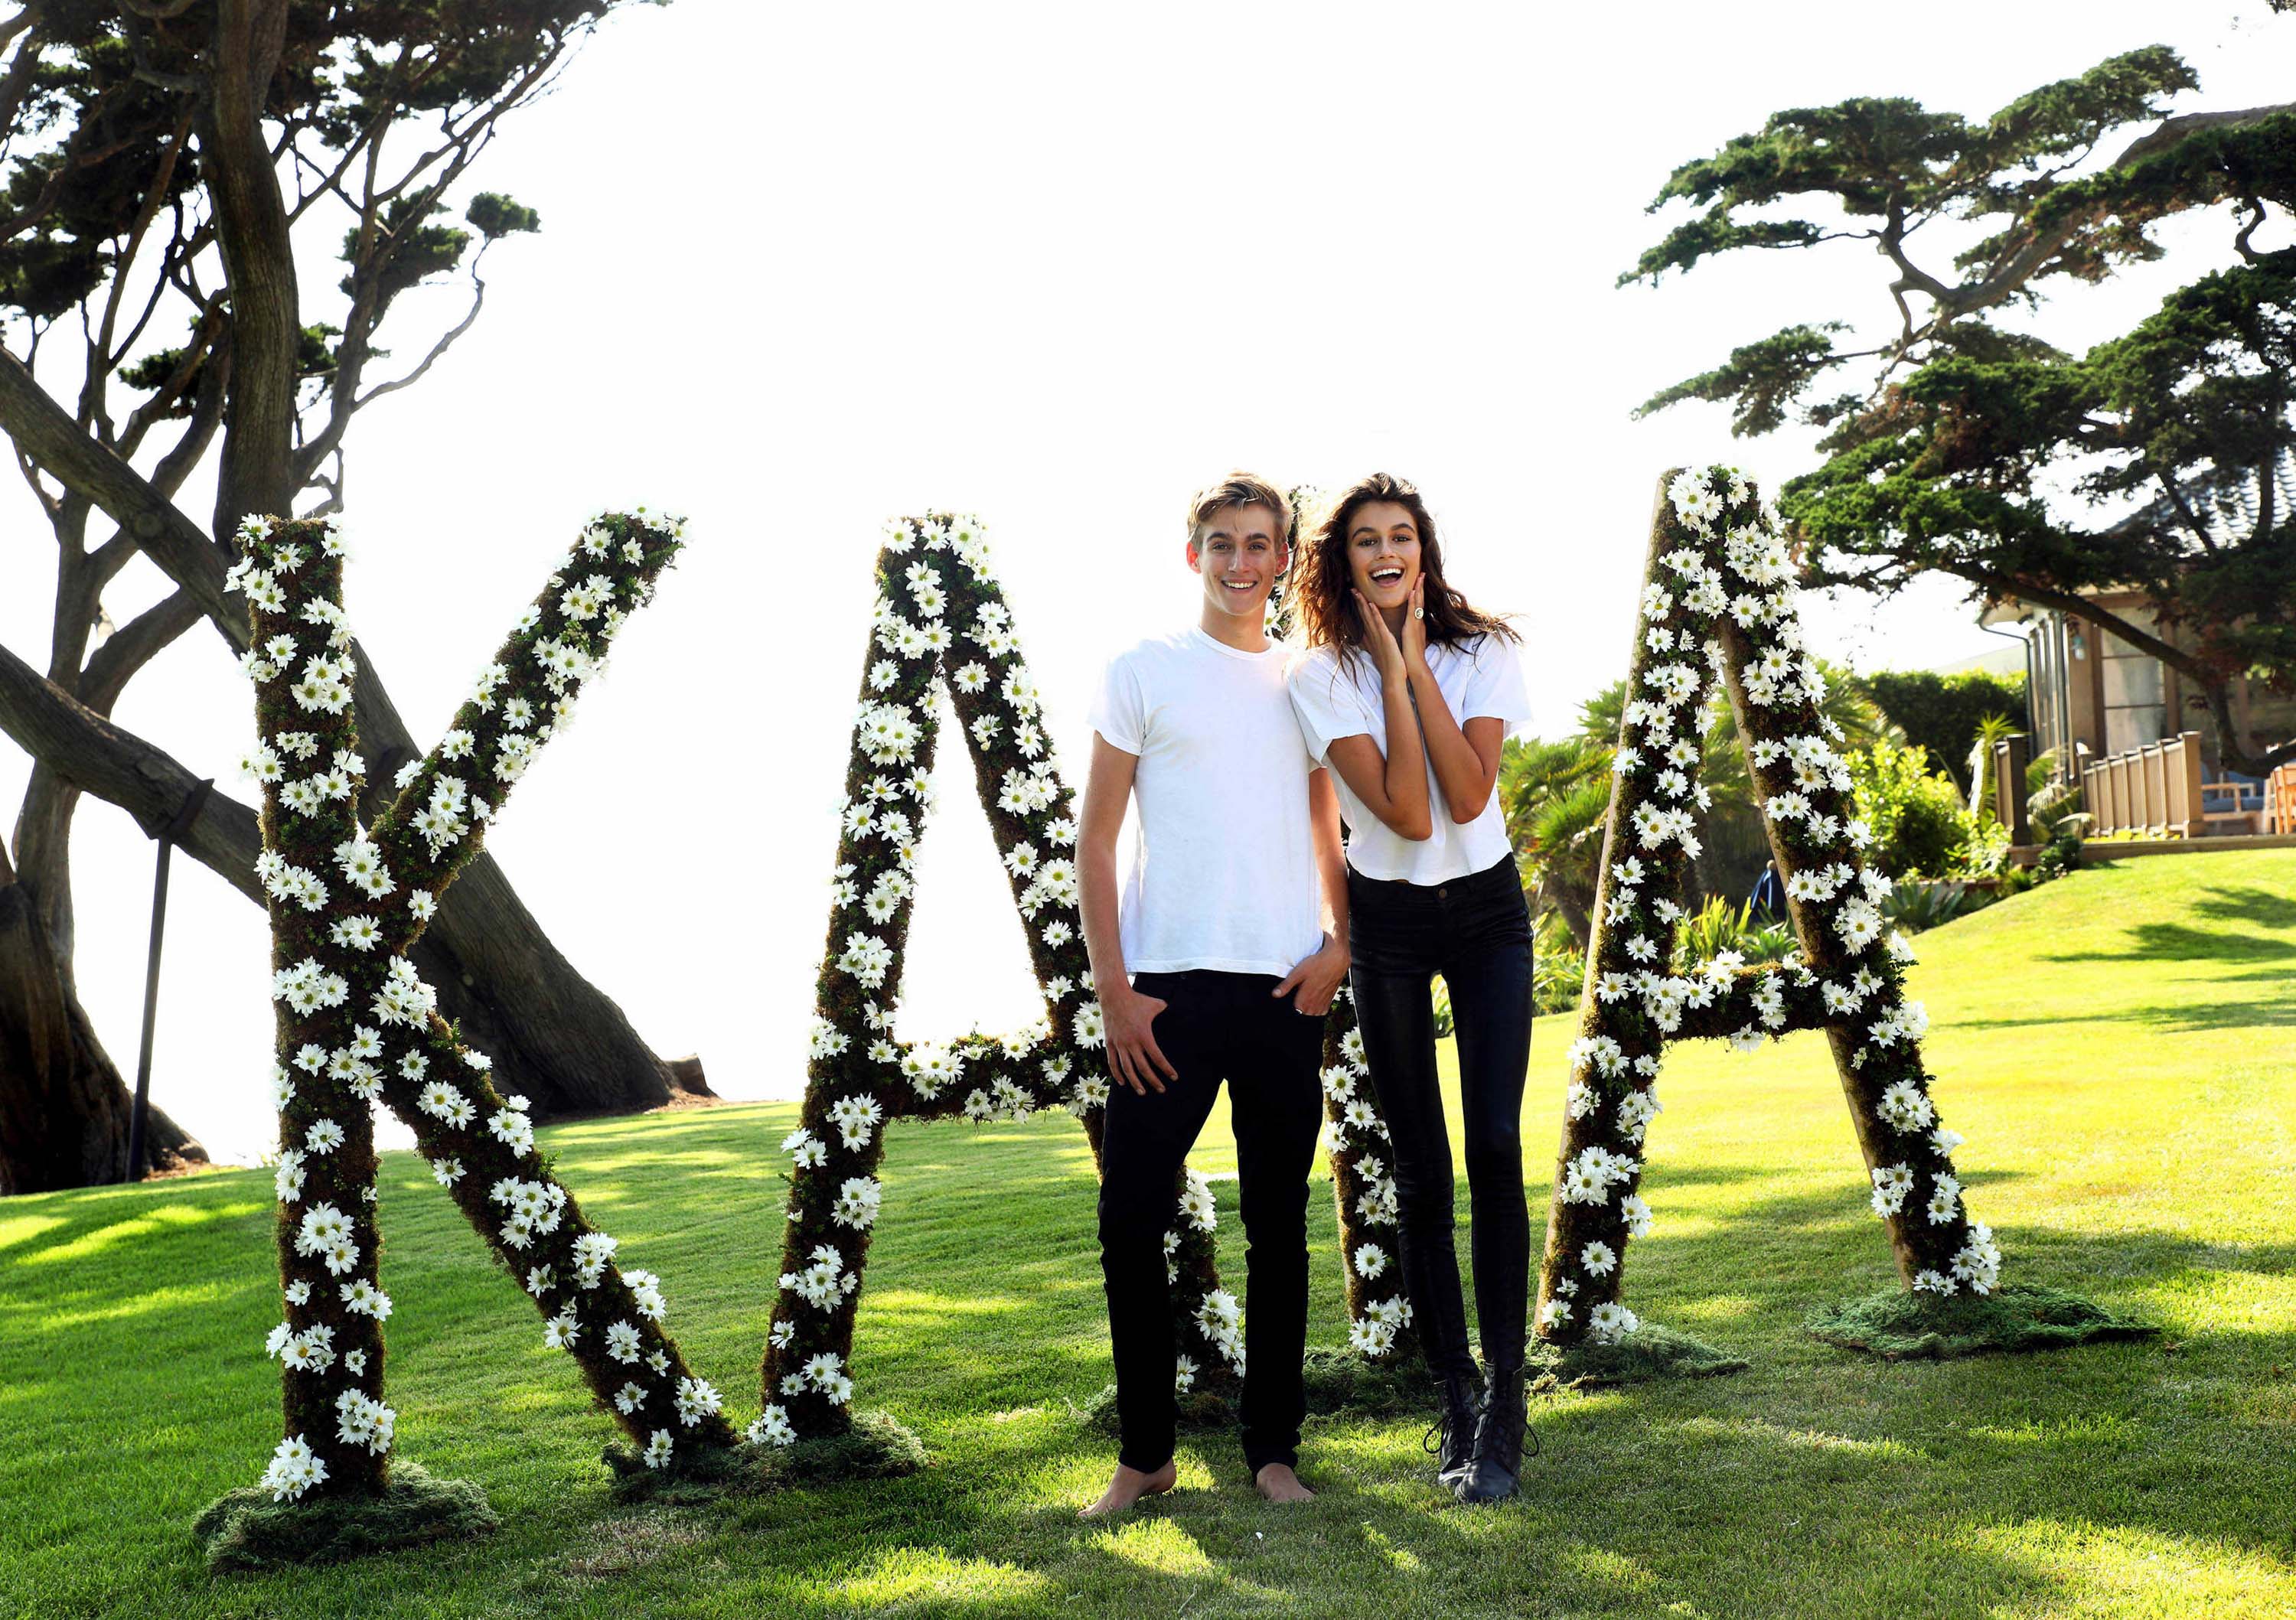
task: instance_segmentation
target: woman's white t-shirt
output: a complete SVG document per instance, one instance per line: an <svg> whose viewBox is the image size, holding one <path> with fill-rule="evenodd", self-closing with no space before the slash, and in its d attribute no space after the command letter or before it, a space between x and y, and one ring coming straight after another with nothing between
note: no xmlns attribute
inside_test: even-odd
<svg viewBox="0 0 2296 1620"><path fill-rule="evenodd" d="M1309 816L1308 780L1316 766L1307 752L1286 692L1285 670L1298 649L1274 640L1260 653L1240 651L1194 628L1143 642L1111 659L1089 712L1092 726L1109 744L1137 757L1133 789L1139 822L1135 855L1119 902L1119 940L1128 973L1205 970L1283 977L1323 945L1319 880Z"/></svg>
<svg viewBox="0 0 2296 1620"><path fill-rule="evenodd" d="M1349 832L1347 854L1349 864L1365 877L1433 886L1488 869L1511 851L1500 798L1495 790L1475 818L1464 825L1452 821L1430 759L1427 773L1433 834L1423 841L1403 839L1366 807L1335 768L1331 774ZM1317 763L1329 765L1330 744L1338 738L1365 733L1387 754L1385 712L1378 671L1367 654L1349 649L1342 664L1341 650L1327 646L1297 658L1287 677L1291 701L1308 753ZM1446 706L1463 730L1471 717L1497 717L1510 734L1530 716L1527 691L1514 645L1497 636L1482 633L1456 646L1440 642L1427 647L1427 662Z"/></svg>

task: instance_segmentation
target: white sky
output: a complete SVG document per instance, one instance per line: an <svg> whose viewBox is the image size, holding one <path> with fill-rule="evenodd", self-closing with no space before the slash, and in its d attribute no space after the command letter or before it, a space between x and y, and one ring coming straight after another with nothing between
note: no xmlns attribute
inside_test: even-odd
<svg viewBox="0 0 2296 1620"><path fill-rule="evenodd" d="M554 555L594 506L647 502L691 514L693 549L620 643L611 671L512 798L489 844L552 936L665 1055L696 1051L726 1097L797 1095L878 527L887 515L941 506L984 515L1064 762L1084 759L1088 687L1109 650L1193 615L1179 514L1188 491L1235 465L1329 487L1380 467L1419 482L1442 523L1453 577L1480 604L1520 614L1538 731L1554 735L1625 663L1652 480L1670 462L1733 459L1771 483L1809 464L1806 435L1736 443L1715 406L1628 420L1640 398L1796 319L1887 320L1882 282L1862 245L1720 262L1655 290L1611 284L1672 219L1642 213L1669 170L1788 107L1894 94L1973 115L2138 45L2170 43L2202 77L2192 106L2237 107L2284 99L2296 28L2249 4L1934 4L1907 19L1833 3L1600 8L1315 5L772 7L687 0L614 17L544 103L513 116L472 178L540 209L545 228L488 255L488 308L425 380L360 416L349 439L352 618L418 738L433 738ZM153 1095L225 1158L269 1143L264 919L211 872L176 862ZM950 748L912 937L905 1034L1004 1027L1033 1016L1032 986L961 755ZM152 851L124 813L90 802L76 830L81 991L117 1062L133 1074ZM117 717L233 791L252 703L215 634L200 628L138 677ZM1820 650L1863 668L1942 665L2005 646L1943 588L1808 608ZM2169 233L2202 245L2103 288L2058 292L2046 329L2069 345L2119 331L2226 247L2214 217ZM20 487L0 541L0 641L45 662L53 544ZM408 361L466 307L463 287L405 296L381 340ZM333 217L304 245L307 321L336 312ZM160 589L138 561L107 603L123 619ZM12 819L26 762L0 740L0 812Z"/></svg>

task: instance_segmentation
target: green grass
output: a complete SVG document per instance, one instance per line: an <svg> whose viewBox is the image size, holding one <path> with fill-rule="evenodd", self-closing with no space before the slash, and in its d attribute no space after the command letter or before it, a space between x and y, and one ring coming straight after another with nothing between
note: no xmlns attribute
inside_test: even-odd
<svg viewBox="0 0 2296 1620"><path fill-rule="evenodd" d="M897 1127L857 1360L862 1403L892 1410L933 1453L918 1476L692 1506L614 1505L598 1454L611 1435L529 1308L409 1155L384 1161L391 1370L402 1455L484 1487L504 1526L488 1540L284 1575L211 1577L193 1550L189 1526L204 1503L255 1478L276 1436L276 1383L260 1340L275 1317L268 1176L250 1172L0 1203L0 1615L207 1616L1100 1614L1874 1616L2289 1616L2296 1596L2296 852L2150 859L2074 875L1923 937L1913 986L1932 1013L1929 1060L1977 1210L2002 1236L2009 1279L2065 1289L2159 1325L2159 1338L2027 1356L1891 1363L1826 1347L1800 1330L1809 1311L1887 1287L1892 1275L1823 1041L1808 1035L1751 1056L1687 1047L1667 1066L1648 1187L1657 1231L1630 1251L1628 1298L1644 1316L1752 1359L1737 1377L1562 1395L1533 1408L1544 1446L1515 1504L1469 1510L1432 1488L1414 1419L1313 1419L1302 1462L1321 1499L1284 1511L1255 1501L1229 1436L1185 1438L1179 1493L1115 1527L1081 1527L1071 1516L1111 1466L1112 1445L1074 1413L1108 1379L1087 1152L1073 1121ZM586 1207L664 1281L685 1348L746 1415L780 1241L777 1141L791 1109L755 1106L563 1126L544 1133ZM1565 1020L1539 1027L1527 1132L1542 1148L1558 1125ZM1327 1195L1320 1190L1316 1337L1341 1330ZM1221 1182L1223 1265L1243 1274L1231 1182ZM1219 1126L1198 1162L1233 1166Z"/></svg>

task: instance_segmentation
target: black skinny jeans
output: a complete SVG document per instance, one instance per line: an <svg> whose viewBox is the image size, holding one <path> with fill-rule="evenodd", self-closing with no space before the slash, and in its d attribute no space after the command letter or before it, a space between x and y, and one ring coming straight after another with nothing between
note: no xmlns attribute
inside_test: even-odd
<svg viewBox="0 0 2296 1620"><path fill-rule="evenodd" d="M1399 1262L1416 1329L1438 1381L1473 1376L1453 1237L1453 1166L1438 1082L1430 977L1442 973L1450 996L1460 1076L1474 1283L1484 1358L1494 1366L1520 1367L1526 1351L1530 1231L1523 1179L1520 1125L1532 1026L1532 935L1519 878L1511 855L1482 871L1430 887L1349 873L1350 978L1371 1078L1391 1140L1399 1215Z"/></svg>
<svg viewBox="0 0 2296 1620"><path fill-rule="evenodd" d="M1152 1473L1173 1456L1176 1354L1163 1236L1175 1224L1177 1181L1225 1078L1228 1082L1247 1262L1242 1419L1243 1450L1252 1473L1276 1460L1295 1466L1305 1401L1303 1377L1308 1272L1306 1229L1308 1177L1322 1119L1320 1066L1324 1019L1301 1015L1292 995L1275 997L1275 977L1196 970L1136 975L1133 988L1166 1002L1150 1033L1178 1075L1144 1095L1112 1077L1102 1150L1099 1227L1115 1371L1122 1464Z"/></svg>

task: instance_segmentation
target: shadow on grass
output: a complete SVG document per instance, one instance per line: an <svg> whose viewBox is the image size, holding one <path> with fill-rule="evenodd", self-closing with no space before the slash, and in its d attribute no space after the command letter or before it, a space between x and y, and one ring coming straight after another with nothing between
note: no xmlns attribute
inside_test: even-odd
<svg viewBox="0 0 2296 1620"><path fill-rule="evenodd" d="M8 1266L87 1262L110 1264L119 1245L132 1244L138 1266L153 1249L188 1239L204 1242L206 1233L241 1225L268 1231L275 1207L268 1176L217 1172L203 1176L99 1190L32 1195L0 1205L0 1215L45 1216L50 1223L0 1250Z"/></svg>
<svg viewBox="0 0 2296 1620"><path fill-rule="evenodd" d="M1742 1273L1751 1255L1776 1262L1761 1278L1761 1297L1816 1296L1869 1286L1875 1270L1894 1270L1887 1237L1853 1188L1781 1194L1705 1216L1702 1231L1666 1236L1664 1226L1669 1194L1696 1181L1660 1172L1645 1182L1661 1234L1630 1247L1627 1259L1637 1279L1657 1278L1665 1292L1705 1279ZM2215 1243L2167 1232L2142 1231L2087 1234L2057 1228L1996 1223L1996 1237L2005 1253L2005 1274L2015 1280L2041 1280L2075 1290L2094 1280L2109 1280L2118 1291L2133 1283L2175 1287L2218 1274L2284 1277L2296 1270L2296 1243ZM2026 1178L2019 1171L1972 1172L1966 1183L1973 1190Z"/></svg>
<svg viewBox="0 0 2296 1620"><path fill-rule="evenodd" d="M1960 1031L2028 1027L2066 1027L2107 1023L2140 1025L2170 1034L2197 1034L2226 1029L2246 1029L2296 1024L2296 996L2284 994L2259 1000L2234 1001L2218 998L2180 1005L2153 1005L2084 1010L2078 1016L2044 1016L1997 1019L1955 1019L1955 1027ZM2264 982L2286 986L2291 975L2276 970L2251 976L2235 976L2211 981L2210 990L2225 983Z"/></svg>
<svg viewBox="0 0 2296 1620"><path fill-rule="evenodd" d="M2252 1275L2260 1278L2283 1278L2296 1271L2296 1242L2267 1244L2208 1242L2163 1232L2122 1231L2091 1236L2050 1228L2019 1229L2002 1240L2005 1249L2011 1241L2033 1266L2076 1284L2087 1278L2176 1285L2210 1276Z"/></svg>
<svg viewBox="0 0 2296 1620"><path fill-rule="evenodd" d="M2218 921L2243 922L2270 929L2296 929L2296 896L2250 886L2234 888L2210 887L2192 896L2187 904L2194 914Z"/></svg>
<svg viewBox="0 0 2296 1620"><path fill-rule="evenodd" d="M2127 949L2036 953L2035 960L2061 963L2113 961L2209 961L2235 963L2296 959L2296 942L2263 936L2200 928L2179 922L2142 922L2126 929Z"/></svg>

